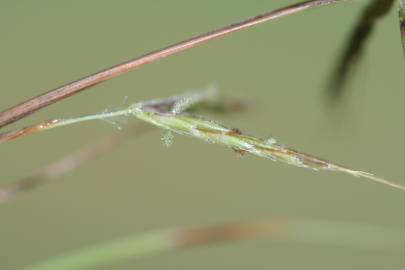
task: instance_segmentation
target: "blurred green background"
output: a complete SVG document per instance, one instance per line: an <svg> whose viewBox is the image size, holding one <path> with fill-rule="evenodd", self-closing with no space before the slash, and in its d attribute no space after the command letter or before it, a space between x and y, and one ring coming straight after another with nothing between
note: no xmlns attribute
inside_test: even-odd
<svg viewBox="0 0 405 270"><path fill-rule="evenodd" d="M405 63L402 56L396 12L392 11L379 25L372 37L344 100L332 109L325 97L325 85L339 52L365 1L347 1L336 5L309 11L258 26L133 71L38 112L13 126L17 127L49 118L77 116L122 106L125 95L129 102L172 95L191 89L205 88L209 83L216 83L225 96L246 98L252 104L248 112L217 118L226 124L263 136L272 135L287 145L358 169L367 170L405 185L403 160L405 130L403 123L405 94L403 90ZM0 270L12 270L81 247L145 231L181 225L204 224L261 217L318 219L359 223L401 228L405 226L405 196L400 191L342 174L309 171L249 156L240 160L231 150L176 135L173 147L165 148L161 142L162 131L156 130L65 175L58 181L21 196L0 208ZM94 1L11 1L3 0L0 4L0 110L4 109L55 87L117 63L178 41L287 4L293 1L184 1ZM110 265L100 269L261 269L399 269L404 266L403 258L385 253L264 239L212 246ZM120 132L108 124L94 122L53 130L2 145L0 158L1 184L10 183L53 161L106 135ZM137 121L129 118L127 125Z"/></svg>

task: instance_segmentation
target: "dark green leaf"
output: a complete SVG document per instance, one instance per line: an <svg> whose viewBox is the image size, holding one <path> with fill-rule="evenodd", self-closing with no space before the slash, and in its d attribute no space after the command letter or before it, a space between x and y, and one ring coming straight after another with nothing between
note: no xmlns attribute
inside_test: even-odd
<svg viewBox="0 0 405 270"><path fill-rule="evenodd" d="M378 20L386 15L392 7L394 0L373 0L364 10L355 27L341 55L334 72L333 72L331 81L328 90L332 95L332 97L336 98L342 95L346 81L349 75L362 54L364 50L363 50L368 38L374 29Z"/></svg>
<svg viewBox="0 0 405 270"><path fill-rule="evenodd" d="M401 0L399 2L399 22L400 28L401 40L403 48L404 54L405 56L405 7L404 2L405 1Z"/></svg>

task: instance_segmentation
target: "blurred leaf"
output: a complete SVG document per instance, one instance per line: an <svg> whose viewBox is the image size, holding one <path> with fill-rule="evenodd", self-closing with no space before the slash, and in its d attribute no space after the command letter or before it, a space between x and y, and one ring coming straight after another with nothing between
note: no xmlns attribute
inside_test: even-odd
<svg viewBox="0 0 405 270"><path fill-rule="evenodd" d="M132 236L77 250L29 267L23 269L28 270L79 270L88 269L132 258L138 258L166 251L172 251L225 242L269 236L273 239L291 240L305 243L345 247L356 249L385 252L400 255L404 255L405 245L405 231L398 229L391 229L375 226L336 222L301 220L281 220L261 219L226 223L217 225L171 229L172 230L154 231Z"/></svg>
<svg viewBox="0 0 405 270"><path fill-rule="evenodd" d="M348 41L333 72L331 81L327 91L330 92L332 98L335 99L341 97L343 93L347 79L350 74L363 53L365 44L373 31L378 20L386 15L392 7L394 0L373 0L364 10L348 40Z"/></svg>
<svg viewBox="0 0 405 270"><path fill-rule="evenodd" d="M399 22L400 28L401 40L404 53L405 56L405 7L404 2L403 0L399 0Z"/></svg>

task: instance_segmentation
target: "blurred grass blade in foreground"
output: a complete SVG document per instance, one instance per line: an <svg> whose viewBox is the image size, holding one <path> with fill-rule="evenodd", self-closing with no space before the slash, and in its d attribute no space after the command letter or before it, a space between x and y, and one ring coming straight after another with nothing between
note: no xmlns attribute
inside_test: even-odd
<svg viewBox="0 0 405 270"><path fill-rule="evenodd" d="M76 270L93 269L98 266L104 266L112 263L130 259L141 258L146 256L168 251L172 251L231 241L256 238L271 237L271 239L292 241L329 246L335 246L368 251L375 251L396 254L403 257L405 248L405 230L391 229L375 226L354 224L348 223L302 220L277 220L265 219L247 221L233 222L217 225L181 228L149 232L112 241L81 249L55 257L41 263L26 267L20 270Z"/></svg>

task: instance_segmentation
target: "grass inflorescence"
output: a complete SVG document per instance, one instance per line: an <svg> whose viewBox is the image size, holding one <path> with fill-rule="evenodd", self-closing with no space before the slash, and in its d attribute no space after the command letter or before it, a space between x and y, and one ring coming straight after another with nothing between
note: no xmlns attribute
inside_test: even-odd
<svg viewBox="0 0 405 270"><path fill-rule="evenodd" d="M321 170L343 172L358 177L366 178L398 189L405 190L405 187L375 176L367 172L352 169L287 147L279 143L273 138L263 138L246 133L236 128L229 128L216 121L211 120L199 115L189 112L197 107L211 106L221 102L217 92L212 89L204 91L192 91L179 95L161 99L156 99L134 103L123 109L111 112L106 112L74 118L50 120L19 130L0 135L0 141L9 138L15 139L19 136L27 135L36 132L92 120L105 120L111 118L132 116L173 133L193 137L211 143L223 145L234 150L241 155L248 153L257 156L289 164L294 166L306 168L318 171ZM9 134L18 134L18 136L9 136Z"/></svg>

